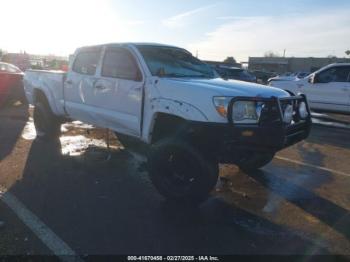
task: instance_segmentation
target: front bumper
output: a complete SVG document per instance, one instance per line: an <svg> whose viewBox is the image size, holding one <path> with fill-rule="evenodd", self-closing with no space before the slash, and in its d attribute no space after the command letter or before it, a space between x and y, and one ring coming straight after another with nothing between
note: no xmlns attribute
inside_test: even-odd
<svg viewBox="0 0 350 262"><path fill-rule="evenodd" d="M292 145L308 137L312 125L310 111L308 105L307 108L309 115L306 119L301 119L298 115L297 109L298 103L303 102L308 103L304 95L282 98L236 97L232 99L228 111L231 112L232 106L235 101L242 100L248 100L261 101L268 104L268 109L261 118L259 124L237 124L233 123L230 113L228 116L229 124L214 123L192 122L191 124L194 140L200 145L204 147L211 152L218 154L223 162L230 162L236 153L246 151L276 152L284 148ZM291 125L283 123L283 106L287 103L292 104L295 112Z"/></svg>

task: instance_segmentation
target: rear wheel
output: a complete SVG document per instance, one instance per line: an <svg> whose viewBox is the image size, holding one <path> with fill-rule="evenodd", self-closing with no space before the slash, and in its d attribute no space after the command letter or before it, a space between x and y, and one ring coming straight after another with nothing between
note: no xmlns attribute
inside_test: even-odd
<svg viewBox="0 0 350 262"><path fill-rule="evenodd" d="M198 203L206 199L213 188L216 184L219 172L218 162L207 157L202 154L194 147L182 140L171 138L161 140L152 146L148 158L148 166L150 178L158 191L165 197L170 200L193 203Z"/></svg>
<svg viewBox="0 0 350 262"><path fill-rule="evenodd" d="M57 138L59 136L60 132L60 128L61 124L58 118L54 115L46 101L39 101L35 103L34 114L33 113L34 119L34 124L36 129L37 137L45 139L53 138Z"/></svg>
<svg viewBox="0 0 350 262"><path fill-rule="evenodd" d="M241 155L241 156L238 162L236 163L239 167L241 169L244 171L252 171L260 168L268 164L273 158L275 154L276 153L269 152L265 153L259 152L246 152Z"/></svg>

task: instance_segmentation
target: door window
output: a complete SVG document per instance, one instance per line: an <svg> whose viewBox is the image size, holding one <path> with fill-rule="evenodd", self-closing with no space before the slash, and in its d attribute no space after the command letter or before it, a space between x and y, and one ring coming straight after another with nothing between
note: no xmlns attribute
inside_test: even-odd
<svg viewBox="0 0 350 262"><path fill-rule="evenodd" d="M349 81L350 67L345 66L342 66L338 67L334 67L326 70L318 74L317 78L317 82L321 83L336 82L345 82Z"/></svg>
<svg viewBox="0 0 350 262"><path fill-rule="evenodd" d="M78 54L75 60L73 67L73 71L77 72L77 73L89 75L94 75L96 72L97 65L99 60L100 52L99 50L96 50L92 51L83 51L79 53Z"/></svg>
<svg viewBox="0 0 350 262"><path fill-rule="evenodd" d="M110 77L124 79L139 81L141 80L141 75L138 67L134 58L131 53L127 50L123 48L108 48L105 53L103 62L101 75L106 77Z"/></svg>

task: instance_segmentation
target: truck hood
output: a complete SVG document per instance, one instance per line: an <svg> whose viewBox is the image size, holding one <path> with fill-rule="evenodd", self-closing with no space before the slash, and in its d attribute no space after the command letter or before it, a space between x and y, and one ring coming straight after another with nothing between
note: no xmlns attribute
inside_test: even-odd
<svg viewBox="0 0 350 262"><path fill-rule="evenodd" d="M235 80L224 80L220 78L211 79L185 78L160 78L156 85L161 96L165 98L174 99L186 102L186 98L190 99L192 102L195 98L202 99L207 96L211 96L243 96L254 97L258 96L263 97L269 97L273 96L278 97L286 97L290 96L286 91L273 87L251 83Z"/></svg>

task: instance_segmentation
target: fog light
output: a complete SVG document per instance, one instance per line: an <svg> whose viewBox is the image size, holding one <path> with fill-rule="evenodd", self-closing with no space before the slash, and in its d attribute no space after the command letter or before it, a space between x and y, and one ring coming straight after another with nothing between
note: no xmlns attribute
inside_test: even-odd
<svg viewBox="0 0 350 262"><path fill-rule="evenodd" d="M284 123L290 124L293 118L293 109L292 105L287 105L284 111L283 119Z"/></svg>
<svg viewBox="0 0 350 262"><path fill-rule="evenodd" d="M253 136L254 134L254 132L250 130L246 130L242 132L242 136L249 137Z"/></svg>
<svg viewBox="0 0 350 262"><path fill-rule="evenodd" d="M307 108L306 104L305 102L301 102L299 105L299 110L298 108L299 114L299 116L303 119L307 118L309 114Z"/></svg>

